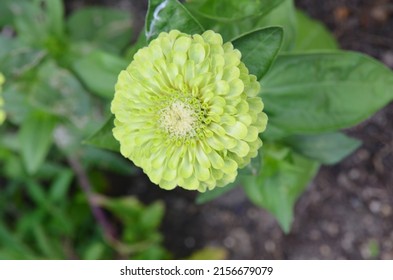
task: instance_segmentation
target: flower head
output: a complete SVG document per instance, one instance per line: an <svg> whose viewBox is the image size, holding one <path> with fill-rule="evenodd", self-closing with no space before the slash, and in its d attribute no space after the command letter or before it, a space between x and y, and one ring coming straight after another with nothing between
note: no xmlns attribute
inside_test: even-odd
<svg viewBox="0 0 393 280"><path fill-rule="evenodd" d="M2 98L0 94L0 124L2 124L4 122L5 118L5 113L3 109L4 103L3 99ZM0 73L0 93L1 95L2 88L2 84L3 84L5 80L4 76Z"/></svg>
<svg viewBox="0 0 393 280"><path fill-rule="evenodd" d="M238 169L246 166L257 153L262 144L258 134L266 128L267 117L263 111L263 102L258 95L260 86L254 75L250 75L245 65L241 61L241 54L230 42L223 44L222 36L212 31L207 31L200 35L190 35L174 30L168 33L163 32L146 47L139 50L126 70L120 73L115 89L115 95L110 109L115 116L113 135L120 143L121 153L131 160L149 176L150 180L165 189L172 189L178 186L191 190L203 191L219 186L223 186L235 180Z"/></svg>

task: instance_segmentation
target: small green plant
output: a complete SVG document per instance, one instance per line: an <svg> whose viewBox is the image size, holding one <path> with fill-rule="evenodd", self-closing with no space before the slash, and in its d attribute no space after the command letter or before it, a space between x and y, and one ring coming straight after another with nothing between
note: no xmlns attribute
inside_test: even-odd
<svg viewBox="0 0 393 280"><path fill-rule="evenodd" d="M229 1L209 0L187 1L183 4L175 0L150 0L146 18L145 29L131 53L135 55L127 69L120 74L111 111L116 115L114 135L120 141L122 154L128 157L162 188L169 189L179 186L204 192L198 196L198 202L206 202L237 186L242 186L251 201L269 211L274 215L285 232L289 232L293 218L294 205L322 164L335 164L360 146L360 141L346 136L341 130L355 125L366 119L393 99L393 73L379 62L363 54L338 50L336 41L323 26L295 9L292 0ZM251 128L265 126L266 118L248 119L247 110L240 108L255 108L262 113L262 107L254 106L252 101L240 106L241 98L230 99L239 86L225 79L238 77L229 70L223 70L224 76L216 67L216 48L203 42L211 30L220 34L224 43L224 49L236 48L242 54L238 63L223 51L222 64L225 69L232 63L241 70L243 62L248 69L251 79L256 79L260 84L258 95L264 103L264 111L268 117L267 129L259 135L264 143L257 154L247 147L247 139L252 139ZM178 93L197 99L194 103L203 104L206 108L203 114L211 117L208 125L202 117L203 130L193 133L202 126L191 117L199 113L199 109L192 109L191 103ZM180 127L188 126L187 135L179 135L161 125L163 117L166 121L168 111L179 118L170 121ZM97 144L104 135L109 139L113 128L111 120L90 140ZM248 82L240 78L243 89L242 96L253 97L248 91ZM223 100L220 105L207 97L210 93ZM104 147L115 147L115 142L100 141ZM168 97L176 100L169 104L159 101ZM173 39L174 29L182 32L178 39ZM143 105L143 98L150 93L153 97ZM190 46L182 36L193 40ZM197 43L203 46L197 55ZM144 124L139 115L149 121ZM164 42L168 31L170 40ZM187 170L190 161L193 169ZM203 68L204 63L212 68ZM134 68L139 64L140 72ZM178 52L184 51L184 57ZM143 112L141 106L147 106ZM159 82L153 84L152 79Z"/></svg>

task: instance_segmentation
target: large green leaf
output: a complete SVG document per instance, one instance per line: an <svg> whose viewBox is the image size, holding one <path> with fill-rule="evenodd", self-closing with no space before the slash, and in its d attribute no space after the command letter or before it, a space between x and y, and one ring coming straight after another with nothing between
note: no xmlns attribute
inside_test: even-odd
<svg viewBox="0 0 393 280"><path fill-rule="evenodd" d="M19 140L22 157L26 168L28 173L32 174L36 172L39 168L43 162L52 144L52 134L56 121L53 117L44 113L36 111L31 114L24 122L21 127L19 134Z"/></svg>
<svg viewBox="0 0 393 280"><path fill-rule="evenodd" d="M225 22L243 19L248 17L264 15L268 13L273 9L283 2L285 0L245 0L241 1L237 0L229 0L225 1L219 0L189 0L187 4L188 7L195 12L205 17L213 19L217 21L223 21Z"/></svg>
<svg viewBox="0 0 393 280"><path fill-rule="evenodd" d="M292 0L265 1L267 0L257 1L212 1L199 0L195 1L189 1L184 4L200 22L205 29L210 29L221 34L225 42L226 41L230 41L237 37L263 27L274 26L284 26L286 30L287 28L283 21L278 16L270 17L270 14L278 14L277 10L281 11L287 7L280 8L285 1L290 1ZM289 17L287 16L284 21L287 21ZM223 11L226 11L224 15Z"/></svg>
<svg viewBox="0 0 393 280"><path fill-rule="evenodd" d="M125 11L103 7L90 7L88 8L80 9L75 12L68 18L67 25L68 31L71 37L75 41L87 41L102 49L116 53L118 53L130 43L132 35L132 21L131 14Z"/></svg>
<svg viewBox="0 0 393 280"><path fill-rule="evenodd" d="M179 1L175 0L149 0L149 6L148 11L146 17L146 38L148 42L157 37L159 33L164 32L168 32L171 30L176 29L185 33L192 34L198 33L202 33L203 29L201 25Z"/></svg>
<svg viewBox="0 0 393 280"><path fill-rule="evenodd" d="M247 195L253 203L266 209L276 217L283 230L288 234L293 220L293 210L296 200L303 192L309 182L314 176L319 167L318 163L299 155L287 148L270 145L265 145L263 149L262 168L259 176L241 176L242 181Z"/></svg>
<svg viewBox="0 0 393 280"><path fill-rule="evenodd" d="M121 70L126 68L127 62L119 57L111 54L100 51L95 51L76 61L72 64L72 68L87 88L94 93L104 98L113 99L115 82L116 84L117 77Z"/></svg>
<svg viewBox="0 0 393 280"><path fill-rule="evenodd" d="M241 51L242 55L242 60L250 71L250 73L256 75L258 80L262 78L266 74L276 57L279 51L282 42L283 36L283 32L282 28L278 27L269 27L252 32L244 35L236 39L232 42L235 47Z"/></svg>
<svg viewBox="0 0 393 280"><path fill-rule="evenodd" d="M120 146L119 142L115 139L112 132L114 125L114 116L112 115L100 129L90 137L84 141L86 142L84 143L91 145L101 148L108 149L117 152L121 151L120 150Z"/></svg>
<svg viewBox="0 0 393 280"><path fill-rule="evenodd" d="M292 50L294 46L295 39L297 35L296 14L296 10L294 6L293 0L284 0L280 5L275 8L270 12L264 16L259 18L253 25L260 26L278 26L282 27L284 32L284 36L283 43L281 49L285 51Z"/></svg>
<svg viewBox="0 0 393 280"><path fill-rule="evenodd" d="M331 52L331 53L288 55L279 56L267 75L261 80L262 90L261 94L265 104L265 110L269 117L270 124L289 135L296 134L306 134L327 132L349 127L355 125L364 120L390 102L393 98L393 75L391 71L376 60L362 54L350 52Z"/></svg>
<svg viewBox="0 0 393 280"><path fill-rule="evenodd" d="M339 132L331 132L333 133L328 133L313 135L298 135L290 136L284 139L285 143L296 151L301 154L317 161L324 164L334 164L338 162L350 154L355 150L361 145L361 141L348 137L344 134Z"/></svg>
<svg viewBox="0 0 393 280"><path fill-rule="evenodd" d="M296 12L297 28L297 33L294 52L295 51L323 50L338 49L338 43L332 35L324 25L320 22L312 19L301 11L297 10Z"/></svg>

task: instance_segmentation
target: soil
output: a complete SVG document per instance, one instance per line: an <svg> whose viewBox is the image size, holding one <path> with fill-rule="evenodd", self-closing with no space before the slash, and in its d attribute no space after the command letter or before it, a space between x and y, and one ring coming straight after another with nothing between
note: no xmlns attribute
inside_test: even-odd
<svg viewBox="0 0 393 280"><path fill-rule="evenodd" d="M348 134L362 140L363 144L358 150L338 164L331 166L323 166L320 171L296 205L295 218L291 232L287 236L282 232L274 218L267 212L251 204L241 189L236 189L213 201L200 206L195 203L195 193L179 189L171 192L166 192L151 184L143 174L128 182L130 193L136 194L143 200L147 202L162 198L166 205L166 213L162 227L165 238L165 246L173 253L175 258L184 258L195 250L210 246L227 248L227 259L393 259L393 102L380 111L367 121L347 131ZM381 61L389 67L393 69L393 0L331 0L327 1L299 0L295 4L313 17L324 22L338 40L343 49L359 51L370 55ZM76 6L80 2L87 4L91 2L109 3L136 11L138 27L142 26L147 1L73 1Z"/></svg>

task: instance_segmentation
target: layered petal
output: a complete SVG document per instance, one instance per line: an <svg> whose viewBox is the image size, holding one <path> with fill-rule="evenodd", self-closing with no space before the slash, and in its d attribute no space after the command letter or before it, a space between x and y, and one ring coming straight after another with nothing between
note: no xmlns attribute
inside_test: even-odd
<svg viewBox="0 0 393 280"><path fill-rule="evenodd" d="M143 169L152 182L167 190L180 186L185 189L203 191L223 186L234 181L239 168L246 166L257 153L262 144L258 134L266 129L267 117L263 110L263 102L258 95L260 86L254 75L250 75L247 68L241 61L241 53L229 42L224 44L221 35L210 30L200 35L190 35L174 30L168 33L163 32L146 47L139 50L128 67L119 74L115 95L110 109L115 116L114 137L120 142L121 153Z"/></svg>

